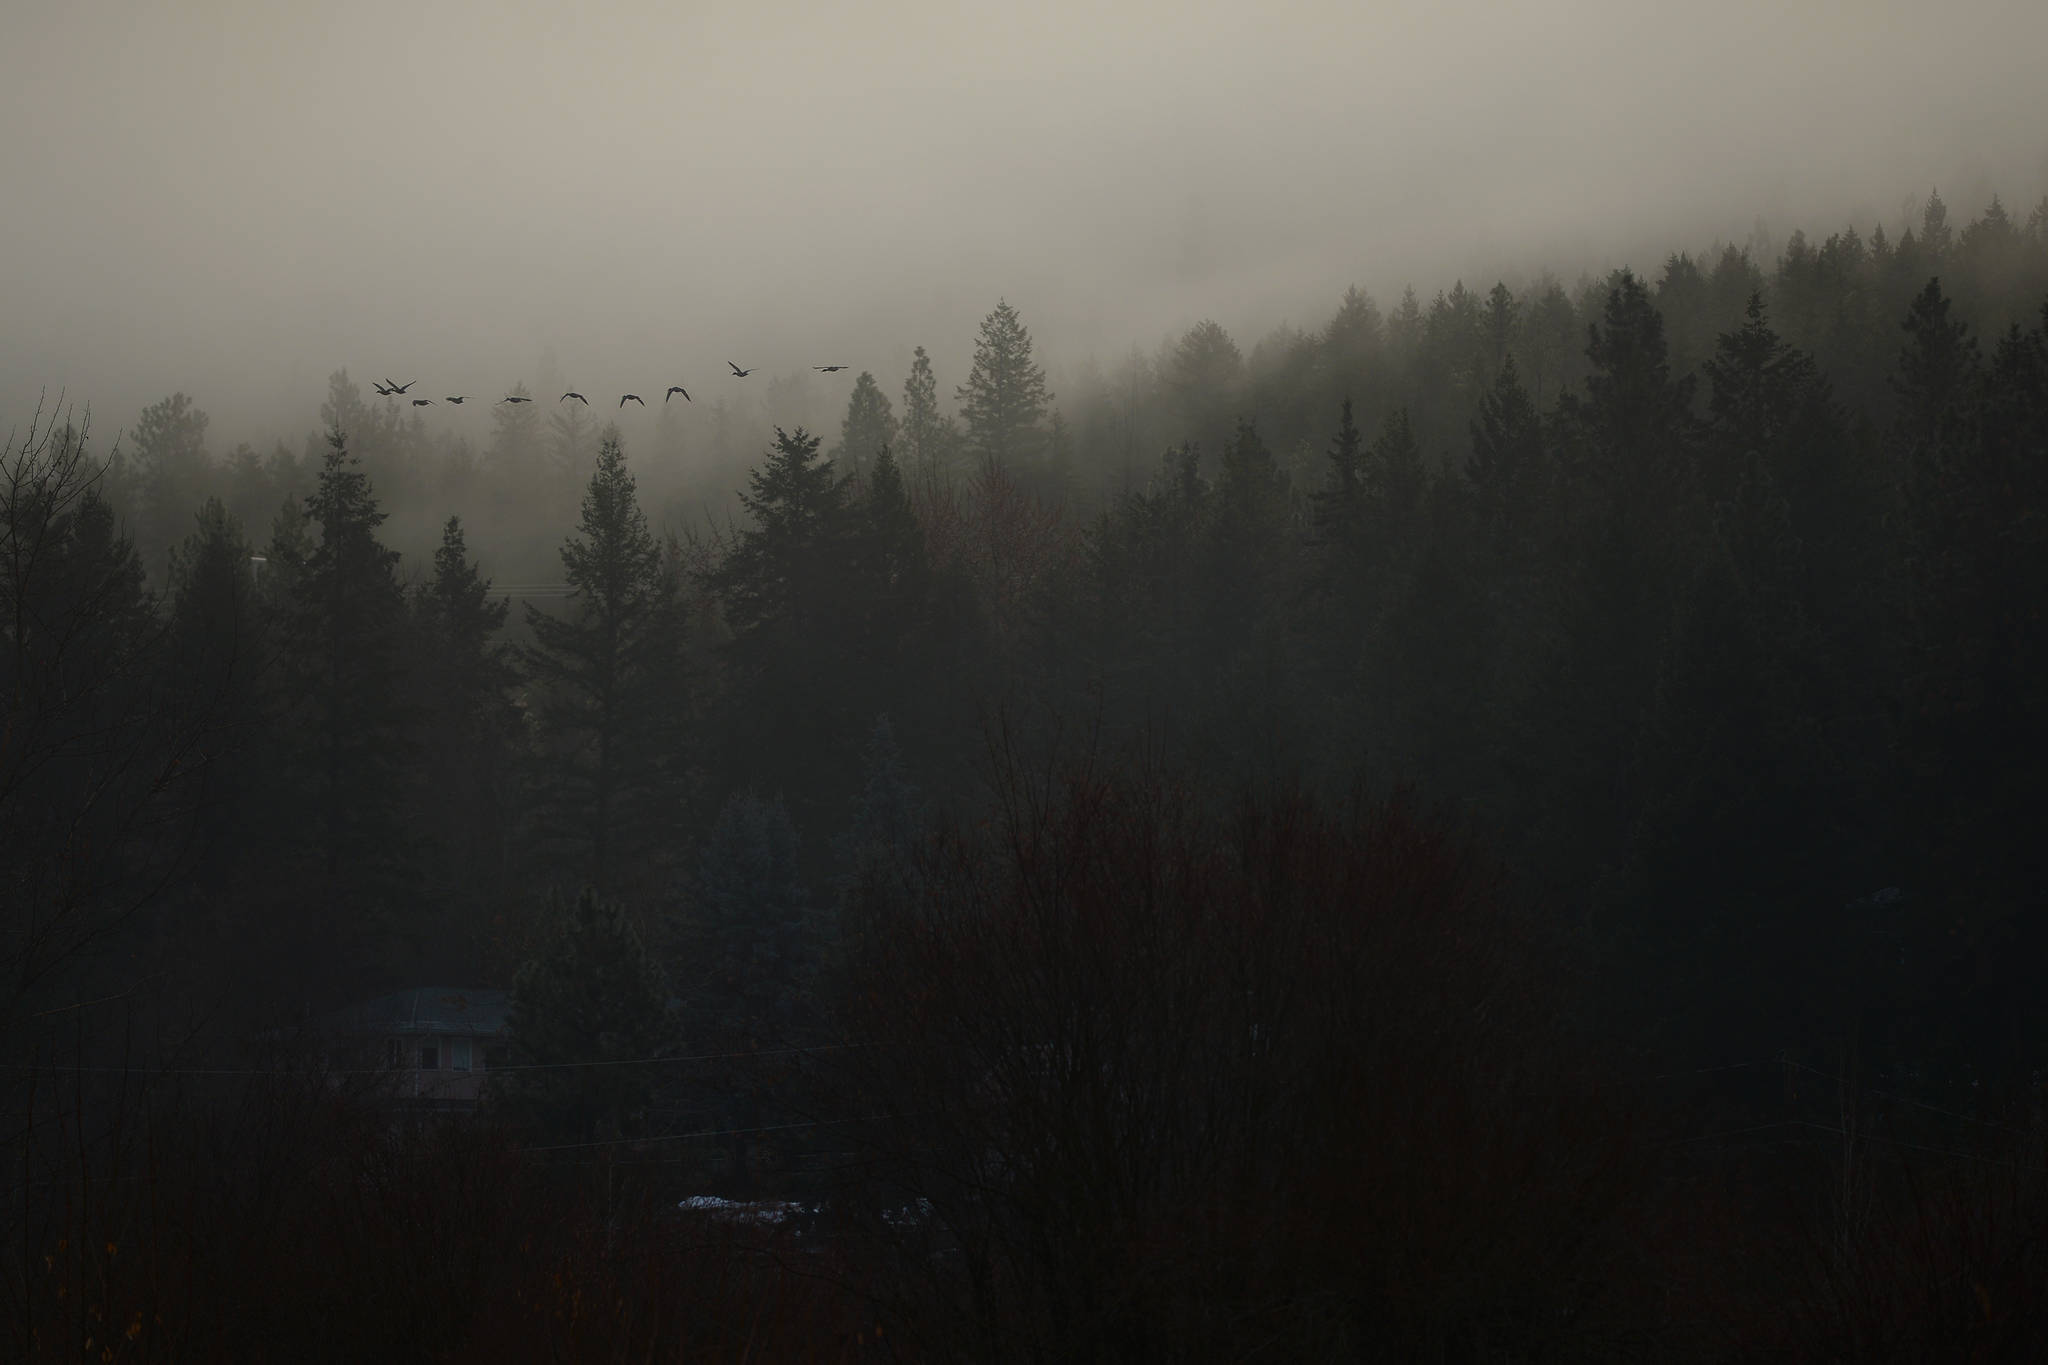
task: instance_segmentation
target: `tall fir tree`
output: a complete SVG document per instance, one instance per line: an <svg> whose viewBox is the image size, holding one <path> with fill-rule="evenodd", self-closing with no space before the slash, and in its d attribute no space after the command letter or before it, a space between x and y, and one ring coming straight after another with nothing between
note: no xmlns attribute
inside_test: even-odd
<svg viewBox="0 0 2048 1365"><path fill-rule="evenodd" d="M280 700L295 753L297 803L305 828L300 846L317 870L329 917L323 929L355 956L351 967L367 970L389 950L388 935L399 928L396 893L413 869L413 844L402 819L404 783L414 735L404 693L405 598L398 574L399 554L377 539L385 515L339 428L332 430L318 484L304 506L305 523L318 537L308 543L273 545L271 557L290 579L280 628Z"/></svg>
<svg viewBox="0 0 2048 1365"><path fill-rule="evenodd" d="M580 877L607 896L625 886L627 872L676 827L684 785L689 698L684 677L684 615L679 576L651 534L617 434L607 434L583 498L579 533L566 541L559 553L572 594L566 615L553 615L529 603L527 617L533 641L520 656L541 694L539 713L545 741L540 760L546 829L569 847Z"/></svg>
<svg viewBox="0 0 2048 1365"><path fill-rule="evenodd" d="M865 673L876 642L863 637L859 612L860 531L848 497L848 486L831 461L819 458L820 439L801 429L778 429L766 463L749 473L749 488L739 495L751 521L706 580L720 600L731 638L727 647L745 720L726 728L732 772L761 772L809 801L813 782L826 780L843 765L834 760L857 675ZM819 678L816 660L833 659L832 678Z"/></svg>
<svg viewBox="0 0 2048 1365"><path fill-rule="evenodd" d="M903 414L899 429L901 441L900 455L914 484L925 486L950 473L954 447L950 419L940 411L935 375L924 347L917 346L903 392Z"/></svg>
<svg viewBox="0 0 2048 1365"><path fill-rule="evenodd" d="M1527 390L1522 385L1512 357L1506 358L1492 387L1482 398L1471 426L1471 453L1465 468L1481 521L1501 545L1528 549L1537 527L1547 492L1547 455L1540 416Z"/></svg>
<svg viewBox="0 0 2048 1365"><path fill-rule="evenodd" d="M898 427L888 399L882 392L870 372L862 371L856 380L842 424L840 442L832 453L831 460L857 479L872 465L878 451L896 442Z"/></svg>
<svg viewBox="0 0 2048 1365"><path fill-rule="evenodd" d="M1033 360L1032 340L1014 307L1002 299L981 324L969 379L955 394L961 403L969 451L978 459L1005 469L1028 464L1040 456L1043 438L1041 424L1052 397L1043 370Z"/></svg>
<svg viewBox="0 0 2048 1365"><path fill-rule="evenodd" d="M451 516L444 526L433 574L415 599L418 706L424 720L419 823L433 841L443 901L455 912L433 949L436 958L485 979L485 908L511 895L509 846L516 801L514 763L520 751L522 722L512 694L520 679L510 648L497 639L509 613L509 600L497 599L469 556L460 519Z"/></svg>
<svg viewBox="0 0 2048 1365"><path fill-rule="evenodd" d="M212 895L225 890L236 861L238 832L247 833L253 819L254 767L266 745L266 719L260 687L269 648L259 603L251 550L240 525L217 498L208 498L197 514L195 529L170 556L170 635L171 675L183 707L206 736L204 790L194 844L194 877Z"/></svg>
<svg viewBox="0 0 2048 1365"><path fill-rule="evenodd" d="M167 571L167 555L179 541L207 480L209 460L204 441L210 418L180 391L143 410L132 435L127 474L134 488L138 548L144 563L161 584Z"/></svg>

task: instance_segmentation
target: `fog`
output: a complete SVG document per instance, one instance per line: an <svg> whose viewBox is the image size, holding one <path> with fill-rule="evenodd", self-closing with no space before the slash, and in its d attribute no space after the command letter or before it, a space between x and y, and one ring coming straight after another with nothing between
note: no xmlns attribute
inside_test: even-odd
<svg viewBox="0 0 2048 1365"><path fill-rule="evenodd" d="M1212 315L1246 340L1283 319L1314 325L1352 281L1392 298L1411 280L1426 294L1457 276L1656 262L1669 249L1854 223L1896 231L1931 186L1966 213L1997 192L2022 212L2048 184L2048 88L2037 78L2048 8L2027 2L1644 5L1625 0L1514 4L677 5L197 3L173 7L35 1L12 9L0 64L0 176L11 205L0 222L0 421L19 422L44 388L90 405L103 434L171 390L192 392L214 416L214 448L304 433L334 369L425 381L421 392L496 395L553 357L565 382L609 394L682 382L715 391L726 359L780 373L825 362L872 368L893 389L914 343L931 348L947 390L961 376L975 325L1000 293L1018 305L1053 369L1124 352ZM484 428L482 416L438 410L435 421Z"/></svg>

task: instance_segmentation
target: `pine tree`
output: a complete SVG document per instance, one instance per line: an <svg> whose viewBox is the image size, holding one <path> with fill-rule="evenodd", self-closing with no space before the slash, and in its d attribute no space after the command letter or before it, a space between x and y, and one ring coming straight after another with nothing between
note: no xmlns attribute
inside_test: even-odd
<svg viewBox="0 0 2048 1365"><path fill-rule="evenodd" d="M903 416L901 426L901 453L911 479L920 485L928 484L941 474L948 473L953 452L948 430L949 420L939 411L935 376L924 347L918 345L903 391Z"/></svg>
<svg viewBox="0 0 2048 1365"><path fill-rule="evenodd" d="M386 518L339 429L335 429L316 489L303 509L307 527L318 527L318 539L284 566L291 579L281 621L281 701L288 715L283 732L293 736L297 789L310 830L307 846L328 896L331 930L347 934L380 933L392 925L377 918L392 911L391 896L410 864L410 841L400 819L404 769L411 750L410 716L404 703L401 651L406 638L405 599L397 573L399 554L379 542L376 531ZM358 937L355 952L377 952Z"/></svg>
<svg viewBox="0 0 2048 1365"><path fill-rule="evenodd" d="M1546 471L1546 453L1540 417L1509 356L1491 389L1482 399L1471 425L1471 454L1465 472L1474 491L1481 519L1495 535L1511 545L1526 545L1540 515Z"/></svg>
<svg viewBox="0 0 2048 1365"><path fill-rule="evenodd" d="M236 833L247 833L255 780L251 768L264 747L265 718L258 683L264 669L267 647L249 547L240 525L217 498L208 498L197 515L195 531L170 553L170 674L184 710L206 737L204 787L194 842L194 878L212 894L223 890L236 861Z"/></svg>
<svg viewBox="0 0 2048 1365"><path fill-rule="evenodd" d="M1497 282L1486 297L1484 326L1491 372L1498 374L1509 361L1511 349L1516 342L1522 306L1503 282Z"/></svg>
<svg viewBox="0 0 2048 1365"><path fill-rule="evenodd" d="M1374 538L1388 543L1420 534L1418 520L1427 483L1427 472L1405 407L1390 413L1364 459L1362 487Z"/></svg>
<svg viewBox="0 0 2048 1365"><path fill-rule="evenodd" d="M857 479L865 467L873 461L877 451L894 443L897 438L897 424L888 400L879 388L870 372L863 371L856 380L842 425L841 440L830 458Z"/></svg>
<svg viewBox="0 0 2048 1365"><path fill-rule="evenodd" d="M1253 629L1281 561L1289 528L1287 479L1252 423L1240 420L1234 436L1221 455L1218 476L1210 503L1211 520L1208 529L1208 581L1204 586L1216 649L1237 653Z"/></svg>
<svg viewBox="0 0 2048 1365"><path fill-rule="evenodd" d="M1182 437L1215 448L1223 447L1245 368L1242 354L1225 329L1212 320L1204 320L1192 326L1166 358L1162 370L1173 395L1183 424Z"/></svg>
<svg viewBox="0 0 2048 1365"><path fill-rule="evenodd" d="M1626 524L1669 533L1673 501L1688 475L1695 431L1691 413L1694 376L1672 376L1662 320L1639 279L1624 269L1609 292L1602 325L1591 326L1586 354L1593 367L1583 400L1573 399L1565 408L1578 426L1582 473L1606 500L1611 513Z"/></svg>
<svg viewBox="0 0 2048 1365"><path fill-rule="evenodd" d="M1319 537L1326 541L1339 539L1359 523L1363 503L1364 453L1363 437L1354 420L1352 402L1348 397L1343 400L1339 427L1327 456L1330 466L1325 486L1314 493L1314 520Z"/></svg>
<svg viewBox="0 0 2048 1365"><path fill-rule="evenodd" d="M1053 395L1047 387L1044 371L1032 360L1032 341L1016 310L1002 299L981 325L969 380L956 391L966 424L969 450L980 460L1004 469L1031 462L1039 455L1043 437L1040 425Z"/></svg>
<svg viewBox="0 0 2048 1365"><path fill-rule="evenodd" d="M135 486L139 548L145 565L153 565L158 573L163 573L170 548L181 539L180 532L200 498L200 490L207 479L209 457L204 446L209 417L180 391L143 410L131 439L128 476Z"/></svg>
<svg viewBox="0 0 2048 1365"><path fill-rule="evenodd" d="M593 446L603 447L595 420L584 404L557 402L547 421L547 455L552 475L567 479L589 465Z"/></svg>
<svg viewBox="0 0 2048 1365"><path fill-rule="evenodd" d="M679 1038L667 981L657 961L644 948L623 907L587 889L569 906L557 894L548 900L553 932L540 954L523 966L515 980L509 1027L519 1064L532 1069L501 1072L492 1082L504 1099L549 1135L578 1140L635 1136L645 1131L657 1068L637 1063L671 1054Z"/></svg>
<svg viewBox="0 0 2048 1365"><path fill-rule="evenodd" d="M1348 288L1337 310L1323 332L1324 369L1349 402L1352 390L1360 384L1377 382L1385 339L1385 327L1378 308L1369 294L1353 286Z"/></svg>
<svg viewBox="0 0 2048 1365"><path fill-rule="evenodd" d="M435 558L434 573L414 604L420 660L416 675L424 738L421 824L436 842L448 898L473 908L506 895L507 845L512 817L512 768L522 722L510 696L519 679L510 648L495 639L508 617L509 601L491 599L490 586L469 559L460 518L449 517ZM466 918L454 929L471 956L480 942L478 925Z"/></svg>
<svg viewBox="0 0 2048 1365"><path fill-rule="evenodd" d="M549 745L542 779L554 831L572 845L586 879L603 895L621 885L633 861L674 826L681 789L687 700L683 676L683 614L679 579L650 532L616 435L604 441L582 502L580 533L565 541L560 554L572 595L567 616L554 616L529 604L527 615L534 642L521 657L543 695L539 715Z"/></svg>
<svg viewBox="0 0 2048 1365"><path fill-rule="evenodd" d="M749 474L749 489L739 495L751 521L705 581L719 597L731 636L727 649L743 710L725 728L732 771L765 775L808 800L810 783L830 781L846 725L842 709L867 689L875 653L887 644L867 636L863 614L862 530L845 481L830 461L819 459L817 436L778 428L767 462ZM830 679L818 677L816 660L833 659Z"/></svg>
<svg viewBox="0 0 2048 1365"><path fill-rule="evenodd" d="M531 402L513 403L500 402L494 405L491 413L492 433L487 452L492 467L501 472L516 486L528 485L540 471L543 446L539 413ZM532 394L524 382L514 384L511 397L531 398Z"/></svg>

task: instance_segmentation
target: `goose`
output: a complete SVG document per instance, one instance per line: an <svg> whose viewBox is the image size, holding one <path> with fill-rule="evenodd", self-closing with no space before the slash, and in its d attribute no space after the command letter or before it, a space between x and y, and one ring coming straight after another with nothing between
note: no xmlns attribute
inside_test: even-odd
<svg viewBox="0 0 2048 1365"><path fill-rule="evenodd" d="M392 396L396 391L372 380L372 386L379 396Z"/></svg>
<svg viewBox="0 0 2048 1365"><path fill-rule="evenodd" d="M665 403L671 400L674 395L679 393L685 397L686 402L692 401L686 390L680 385L670 386L664 399Z"/></svg>
<svg viewBox="0 0 2048 1365"><path fill-rule="evenodd" d="M411 381L403 385L399 385L387 378L383 381L388 387L389 392L393 394L403 394L419 381Z"/></svg>
<svg viewBox="0 0 2048 1365"><path fill-rule="evenodd" d="M621 409L625 402L630 400L645 406L644 400L637 395L629 393L621 396L618 405Z"/></svg>
<svg viewBox="0 0 2048 1365"><path fill-rule="evenodd" d="M469 396L452 396L444 398L444 401L450 404L459 405L466 401Z"/></svg>
<svg viewBox="0 0 2048 1365"><path fill-rule="evenodd" d="M812 367L815 371L826 373L831 373L841 371L851 367L844 365L826 365Z"/></svg>
<svg viewBox="0 0 2048 1365"><path fill-rule="evenodd" d="M583 403L588 407L588 400L582 394L572 391L563 394L558 402L567 400L573 398Z"/></svg>
<svg viewBox="0 0 2048 1365"><path fill-rule="evenodd" d="M728 360L728 365L733 371L736 377L746 377L753 372L751 369L742 369L732 362Z"/></svg>
<svg viewBox="0 0 2048 1365"><path fill-rule="evenodd" d="M511 403L516 404L534 401L531 397L515 395L510 395L497 401L501 403Z"/></svg>
<svg viewBox="0 0 2048 1365"><path fill-rule="evenodd" d="M433 404L434 400L424 398L412 399L411 402L412 406L416 407L425 406Z"/></svg>

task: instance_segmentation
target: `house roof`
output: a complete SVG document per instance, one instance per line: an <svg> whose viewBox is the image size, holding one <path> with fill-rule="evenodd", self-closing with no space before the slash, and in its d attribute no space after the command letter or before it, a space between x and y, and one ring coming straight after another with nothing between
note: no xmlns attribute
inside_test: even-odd
<svg viewBox="0 0 2048 1365"><path fill-rule="evenodd" d="M328 1029L342 1034L435 1034L495 1037L507 1035L511 993L501 990L448 987L416 987L350 1005L327 1017Z"/></svg>

